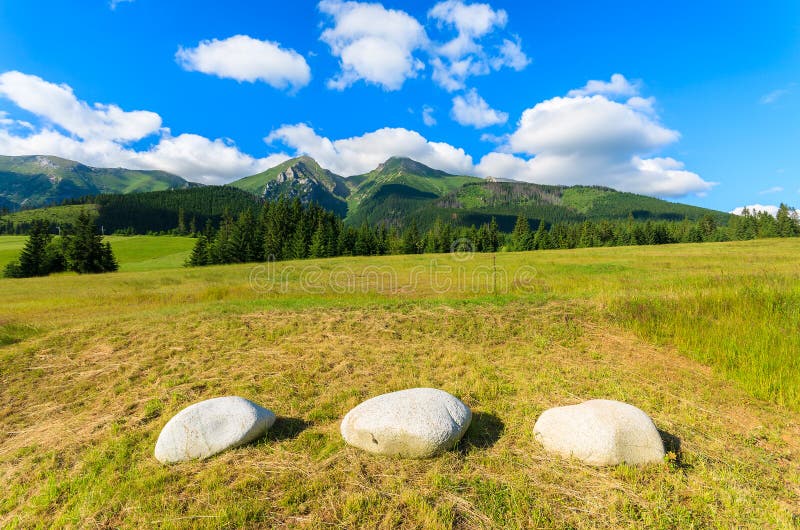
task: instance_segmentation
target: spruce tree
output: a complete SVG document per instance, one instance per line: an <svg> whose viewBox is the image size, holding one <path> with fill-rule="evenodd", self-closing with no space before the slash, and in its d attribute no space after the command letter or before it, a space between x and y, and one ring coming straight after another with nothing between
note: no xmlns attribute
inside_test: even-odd
<svg viewBox="0 0 800 530"><path fill-rule="evenodd" d="M421 250L421 244L420 235L417 226L416 220L412 219L410 226L405 231L403 235L402 252L404 254L418 254Z"/></svg>
<svg viewBox="0 0 800 530"><path fill-rule="evenodd" d="M521 215L518 215L514 228L511 235L511 245L513 250L520 251L529 250L531 249L530 240L530 228L528 219Z"/></svg>
<svg viewBox="0 0 800 530"><path fill-rule="evenodd" d="M93 217L86 211L82 211L78 216L75 229L75 234L69 238L67 256L69 269L80 274L110 272L119 269L109 243L103 244L102 237L98 232Z"/></svg>
<svg viewBox="0 0 800 530"><path fill-rule="evenodd" d="M190 256L185 264L188 266L202 266L211 264L212 260L211 259L208 239L205 235L201 234L198 238Z"/></svg>
<svg viewBox="0 0 800 530"><path fill-rule="evenodd" d="M786 204L781 203L776 216L776 232L779 237L793 237L798 235L798 226L796 221L791 215L790 210Z"/></svg>
<svg viewBox="0 0 800 530"><path fill-rule="evenodd" d="M19 277L45 276L50 273L47 255L47 248L53 236L49 233L50 226L48 222L43 220L34 220L32 224L28 239L19 257Z"/></svg>
<svg viewBox="0 0 800 530"><path fill-rule="evenodd" d="M546 229L544 220L540 220L536 231L533 237L532 249L545 249L549 248L548 233Z"/></svg>

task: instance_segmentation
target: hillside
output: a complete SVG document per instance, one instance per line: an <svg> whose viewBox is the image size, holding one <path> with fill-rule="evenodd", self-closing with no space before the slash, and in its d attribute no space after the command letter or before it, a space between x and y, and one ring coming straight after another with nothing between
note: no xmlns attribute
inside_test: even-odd
<svg viewBox="0 0 800 530"><path fill-rule="evenodd" d="M129 229L138 234L173 230L179 227L179 217L183 217L183 232L201 231L210 220L216 227L225 211L234 217L246 209L256 209L262 201L248 192L228 186L203 186L160 191L128 194L108 194L84 197L82 203L47 207L11 213L0 217L0 233L22 233L34 219L46 219L54 225L73 226L81 210L89 209L96 213L98 225L103 226L106 233Z"/></svg>
<svg viewBox="0 0 800 530"><path fill-rule="evenodd" d="M458 226L480 225L494 217L503 231L511 231L518 214L533 220L543 220L548 224L633 218L637 220L696 220L708 214L720 224L727 224L730 214L601 187L575 186L550 186L523 182L487 180L476 177L452 175L407 158L393 157L367 173L344 178L323 169L311 157L303 156L288 161L265 172L236 181L232 185L270 200L280 196L301 197L306 202L315 201L343 216L348 224L357 226L364 222L406 226L413 218L421 229L429 228L437 218L447 220Z"/></svg>
<svg viewBox="0 0 800 530"><path fill-rule="evenodd" d="M800 517L800 392L797 265L800 239L657 247L602 248L471 256L436 255L437 274L424 274L434 261L427 255L275 263L276 284L255 281L252 263L185 270L179 264L192 242L177 238L111 238L123 271L91 278L66 273L47 278L1 279L0 330L0 528L421 528L442 529L795 528ZM342 417L359 402L382 393L416 386L438 387L460 398L473 410L472 424L457 448L425 461L380 457L346 446L339 431ZM661 465L593 467L548 453L532 433L534 424L545 409L596 398L617 399L636 405L651 416L671 453ZM264 438L205 460L162 466L152 455L159 432L173 415L192 403L224 395L239 395L274 410L279 418ZM496 257L497 291L486 275ZM155 244L165 245L163 259L148 254Z"/></svg>
<svg viewBox="0 0 800 530"><path fill-rule="evenodd" d="M476 225L487 222L494 216L502 231L511 231L518 214L533 220L544 220L546 224L625 219L631 217L637 220L655 220L678 221L685 219L695 221L709 214L720 224L726 224L730 217L728 213L672 202L635 194L617 191L604 187L543 185L519 182L502 182L482 180L463 186L438 199L424 204L414 214L421 224L426 225L437 218L456 220L459 224Z"/></svg>
<svg viewBox="0 0 800 530"><path fill-rule="evenodd" d="M97 168L84 165L74 161L52 156L0 156L0 208L36 207L90 195L109 193L123 194L189 187L195 185L176 175L162 171L134 170L119 168Z"/></svg>
<svg viewBox="0 0 800 530"><path fill-rule="evenodd" d="M410 218L421 206L469 183L481 181L478 177L452 175L432 168L408 158L393 157L366 174L349 177L355 184L348 203L348 214L345 221L356 226L366 221L371 224L384 223L403 226L408 224Z"/></svg>
<svg viewBox="0 0 800 530"><path fill-rule="evenodd" d="M350 193L349 182L342 177L320 167L314 159L306 156L302 156L287 161L266 171L235 181L231 185L263 198L276 198L283 196L290 198L299 197L305 202L315 202L325 208L334 212L343 217L347 214L347 205L345 201Z"/></svg>
<svg viewBox="0 0 800 530"><path fill-rule="evenodd" d="M89 174L117 191L83 193L89 186L84 178L80 194L93 197L79 202L97 202L103 224L112 230L131 227L139 233L176 229L179 210L184 210L186 224L193 216L198 229L209 219L216 223L225 207L234 215L242 210L243 204L261 200L274 200L280 197L298 198L305 203L314 202L342 217L349 226L385 224L405 228L414 220L420 230L428 230L438 218L460 227L479 226L495 218L502 231L511 232L517 216L522 215L534 222L542 219L546 225L632 218L639 220L695 221L709 214L722 226L728 223L730 214L600 187L574 186L551 186L520 182L487 180L476 177L452 175L407 158L393 157L368 173L347 177L341 177L321 167L311 157L301 156L287 161L264 172L238 180L225 187L208 187L208 192L183 181L166 181L154 179L161 172L134 172L126 170L100 170L64 161L60 170L48 169L51 173L66 172L73 176ZM12 225L24 223L37 214L35 210L20 212L0 218L5 224L1 231L15 233ZM189 186L163 196L127 192L149 187L167 186L171 183ZM50 191L72 186L72 181L39 175L25 177L32 181L46 179ZM14 167L19 171L50 165L51 157L26 157L33 160ZM53 211L41 214L58 220Z"/></svg>

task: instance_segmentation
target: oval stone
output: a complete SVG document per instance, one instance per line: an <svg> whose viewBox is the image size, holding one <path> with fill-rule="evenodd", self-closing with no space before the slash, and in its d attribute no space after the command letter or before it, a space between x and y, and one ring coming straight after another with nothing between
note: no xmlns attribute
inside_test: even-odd
<svg viewBox="0 0 800 530"><path fill-rule="evenodd" d="M167 422L159 435L155 448L155 458L163 463L171 463L189 460L206 458L230 448L245 444L262 436L276 422L274 413L246 399L235 396L229 396L211 399L194 404L182 410Z"/></svg>
<svg viewBox="0 0 800 530"><path fill-rule="evenodd" d="M457 398L441 390L429 388L414 388L381 395L365 401L347 413L341 424L341 433L346 443L372 453L413 458L424 458L433 456L453 447L461 438L468 428L472 417L471 410Z"/></svg>
<svg viewBox="0 0 800 530"><path fill-rule="evenodd" d="M646 413L632 405L612 400L591 400L580 404L547 409L539 418L534 427L534 435L544 446L546 450L568 457L574 457L588 464L597 466L614 465L623 463L640 464L662 461L665 454L662 440L653 422Z"/></svg>

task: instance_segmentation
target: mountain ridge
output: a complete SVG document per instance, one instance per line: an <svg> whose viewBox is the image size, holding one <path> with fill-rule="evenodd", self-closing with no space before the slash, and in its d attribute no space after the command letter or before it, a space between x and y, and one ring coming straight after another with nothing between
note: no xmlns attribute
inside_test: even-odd
<svg viewBox="0 0 800 530"><path fill-rule="evenodd" d="M97 168L59 157L47 155L0 156L0 207L13 208L42 206L59 203L64 200L106 193L131 193L184 188L200 185L188 181L177 175L159 170L134 170L123 168Z"/></svg>
<svg viewBox="0 0 800 530"><path fill-rule="evenodd" d="M280 196L299 197L306 202L316 201L323 194L328 202L336 202L337 212L351 225L384 223L388 225L404 226L413 218L422 227L430 225L438 218L449 219L457 224L482 224L495 216L503 229L511 230L516 216L523 215L532 219L543 219L549 222L579 222L583 220L617 219L631 217L637 220L695 220L705 215L712 215L718 222L726 222L731 214L616 190L603 186L585 186L545 185L511 180L451 174L406 157L393 156L367 173L343 177L325 170L310 157L301 155L264 172L236 181L230 184L245 190L257 180L261 180L258 196L265 199L276 199ZM319 175L326 171L348 190L339 194L334 187L320 183L314 193L301 191L299 186L285 185L293 176L291 168L312 165ZM281 186L269 186L267 180L275 181L280 174L285 178ZM343 215L340 210L343 202L345 206Z"/></svg>

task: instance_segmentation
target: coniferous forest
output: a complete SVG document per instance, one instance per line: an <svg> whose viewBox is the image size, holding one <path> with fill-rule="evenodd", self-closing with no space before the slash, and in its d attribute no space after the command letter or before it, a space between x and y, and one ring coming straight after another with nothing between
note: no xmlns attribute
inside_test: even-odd
<svg viewBox="0 0 800 530"><path fill-rule="evenodd" d="M357 227L346 225L341 218L315 204L305 205L298 199L283 199L263 203L259 212L246 208L237 217L225 212L217 229L209 224L200 235L188 261L188 266L357 255L361 256L395 254L443 253L459 250L483 252L581 248L586 247L644 245L741 240L772 237L800 237L800 223L795 212L782 204L776 218L764 212L755 213L745 210L741 216L733 216L727 226L719 225L711 215L696 221L636 221L632 216L625 220L586 221L579 223L557 223L548 226L543 220L531 220L519 215L512 233L502 233L494 219L479 226L457 227L437 218L430 229L420 232L415 219L403 228L381 224L374 226L364 223Z"/></svg>

